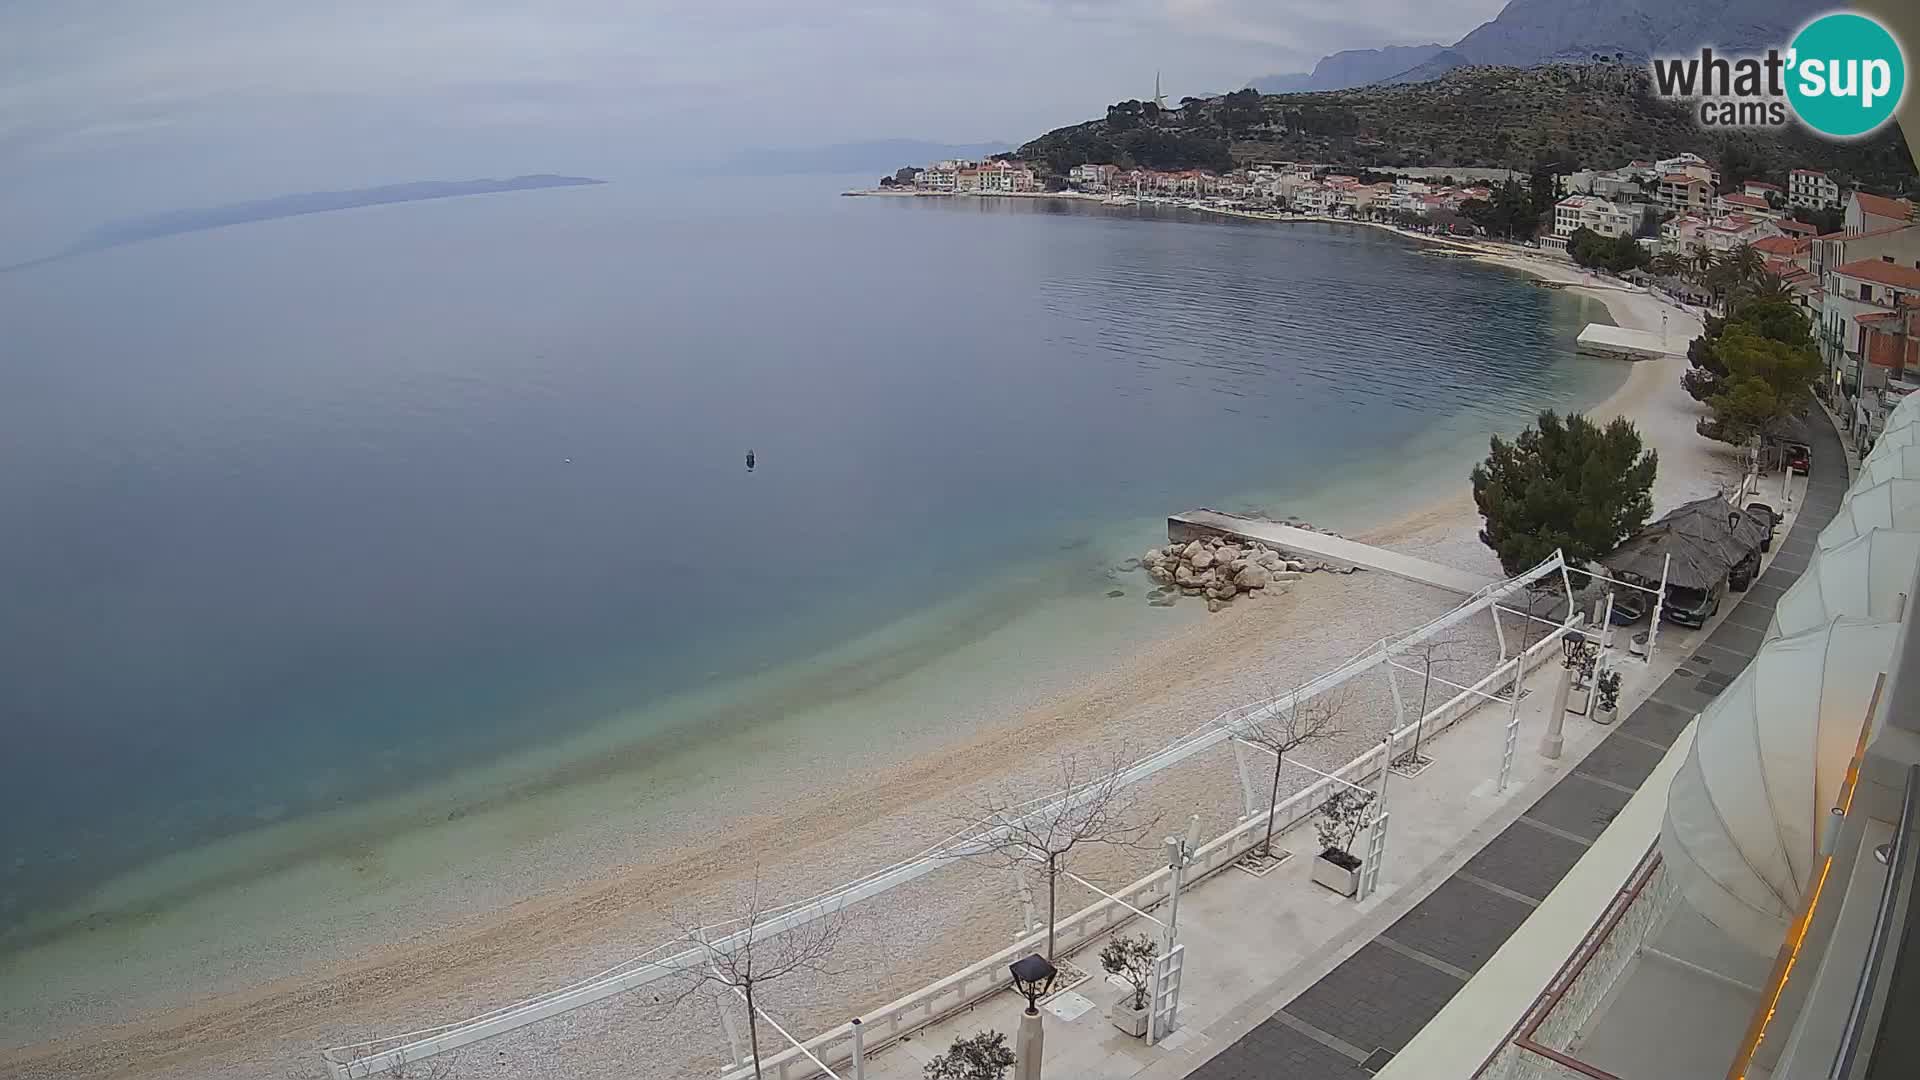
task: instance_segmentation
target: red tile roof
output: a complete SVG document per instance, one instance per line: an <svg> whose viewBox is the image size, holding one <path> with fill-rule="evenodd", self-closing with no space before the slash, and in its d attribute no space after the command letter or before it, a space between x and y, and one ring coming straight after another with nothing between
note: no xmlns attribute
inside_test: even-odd
<svg viewBox="0 0 1920 1080"><path fill-rule="evenodd" d="M1920 290L1920 268L1885 262L1878 259L1865 259L1847 263L1834 269L1835 274L1905 289Z"/></svg>
<svg viewBox="0 0 1920 1080"><path fill-rule="evenodd" d="M1817 232L1816 227L1793 219L1781 219L1775 223L1783 232L1805 236L1814 236Z"/></svg>
<svg viewBox="0 0 1920 1080"><path fill-rule="evenodd" d="M1742 194L1729 194L1722 197L1722 201L1730 205L1746 207L1752 209L1765 210L1770 208L1765 199L1757 196Z"/></svg>
<svg viewBox="0 0 1920 1080"><path fill-rule="evenodd" d="M1767 236L1753 242L1754 249L1764 254L1780 256L1794 256L1807 248L1807 242L1784 236Z"/></svg>
<svg viewBox="0 0 1920 1080"><path fill-rule="evenodd" d="M1905 220L1911 215L1912 206L1907 200L1889 198L1862 192L1855 192L1855 198L1863 214L1879 217Z"/></svg>
<svg viewBox="0 0 1920 1080"><path fill-rule="evenodd" d="M1778 192L1784 190L1778 186L1767 182L1755 181L1750 180L1743 183L1743 187L1748 188L1759 188Z"/></svg>

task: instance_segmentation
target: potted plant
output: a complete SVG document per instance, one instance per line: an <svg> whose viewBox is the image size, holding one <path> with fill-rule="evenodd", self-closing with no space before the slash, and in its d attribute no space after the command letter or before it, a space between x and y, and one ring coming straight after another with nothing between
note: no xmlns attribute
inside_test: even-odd
<svg viewBox="0 0 1920 1080"><path fill-rule="evenodd" d="M1597 701L1592 717L1595 722L1601 724L1612 724L1617 717L1617 713L1621 683L1621 675L1616 671L1608 670L1599 675L1596 681Z"/></svg>
<svg viewBox="0 0 1920 1080"><path fill-rule="evenodd" d="M1357 893L1362 861L1349 851L1367 820L1367 810L1375 796L1371 791L1344 787L1330 794L1320 808L1316 831L1323 850L1315 860L1312 872L1312 880L1342 895L1351 897Z"/></svg>
<svg viewBox="0 0 1920 1080"><path fill-rule="evenodd" d="M1129 938L1115 935L1098 954L1103 971L1125 981L1131 988L1111 1007L1110 1018L1115 1027L1135 1037L1142 1037L1147 1033L1149 1012L1148 997L1158 952L1158 942L1147 934Z"/></svg>
<svg viewBox="0 0 1920 1080"><path fill-rule="evenodd" d="M1570 688L1567 708L1568 712L1578 715L1588 715L1593 701L1594 678L1596 658L1592 656L1582 656L1576 664Z"/></svg>
<svg viewBox="0 0 1920 1080"><path fill-rule="evenodd" d="M1015 1062L1015 1054L1006 1044L1006 1035L997 1031L982 1031L970 1036L956 1038L946 1053L936 1057L924 1067L925 1080L1002 1080L1006 1072Z"/></svg>

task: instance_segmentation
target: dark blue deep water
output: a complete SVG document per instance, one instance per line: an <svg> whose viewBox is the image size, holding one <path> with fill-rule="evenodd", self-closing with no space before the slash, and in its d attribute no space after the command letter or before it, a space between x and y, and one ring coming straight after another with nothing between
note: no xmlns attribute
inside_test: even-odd
<svg viewBox="0 0 1920 1080"><path fill-rule="evenodd" d="M1208 221L1174 212L1061 203L846 199L801 180L699 193L623 184L379 207L176 237L0 276L0 736L0 937L36 910L137 861L490 759L687 687L800 657L968 588L1011 556L1074 548L1106 526L1258 493L1305 496L1332 474L1390 458L1442 422L1513 429L1541 404L1580 404L1605 394L1620 374L1571 357L1570 338L1598 309L1500 271L1438 258L1372 229Z"/></svg>

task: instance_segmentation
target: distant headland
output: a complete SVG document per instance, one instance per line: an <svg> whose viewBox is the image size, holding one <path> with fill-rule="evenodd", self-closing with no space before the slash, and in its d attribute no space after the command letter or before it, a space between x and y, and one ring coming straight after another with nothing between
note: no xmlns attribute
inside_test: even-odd
<svg viewBox="0 0 1920 1080"><path fill-rule="evenodd" d="M58 254L3 268L17 270L91 252L169 236L290 217L380 205L514 191L605 184L601 179L550 174L534 174L502 179L479 179L455 181L417 181L348 190L299 193L214 207L172 211L110 223L99 228Z"/></svg>

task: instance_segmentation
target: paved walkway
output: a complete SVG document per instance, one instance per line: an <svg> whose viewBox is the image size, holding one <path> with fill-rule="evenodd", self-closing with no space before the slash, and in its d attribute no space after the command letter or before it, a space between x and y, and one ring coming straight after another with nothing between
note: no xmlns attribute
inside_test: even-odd
<svg viewBox="0 0 1920 1080"><path fill-rule="evenodd" d="M1809 565L1818 532L1836 515L1848 484L1847 459L1831 424L1813 422L1813 466L1793 527L1777 544L1769 567L1694 652L1593 750L1515 821L1399 920L1230 1046L1189 1074L1200 1080L1363 1080L1384 1067L1519 927L1619 812L1686 725L1753 659L1780 595Z"/></svg>
<svg viewBox="0 0 1920 1080"><path fill-rule="evenodd" d="M1333 563L1363 567L1419 583L1469 595L1495 583L1495 579L1325 533L1203 509L1170 516L1168 520L1169 541L1181 542L1191 535L1222 533L1259 541L1283 551Z"/></svg>

